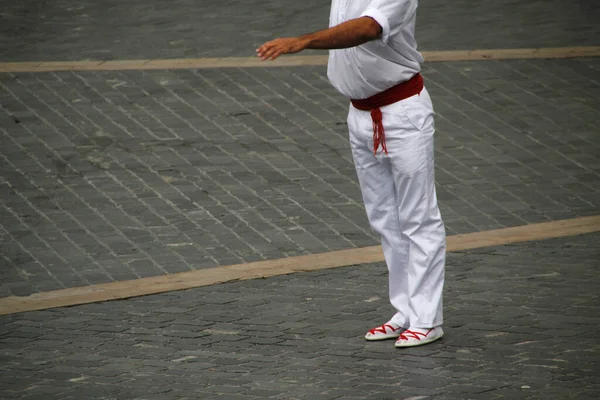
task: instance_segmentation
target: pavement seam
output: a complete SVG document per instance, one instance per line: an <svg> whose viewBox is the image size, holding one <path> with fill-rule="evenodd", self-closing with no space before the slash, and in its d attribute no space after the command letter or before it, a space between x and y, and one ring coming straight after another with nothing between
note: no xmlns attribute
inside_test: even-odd
<svg viewBox="0 0 600 400"><path fill-rule="evenodd" d="M237 281L253 279L362 264L384 261L380 246L364 247L317 254L218 267L145 278L37 293L26 297L17 297L13 296L0 299L0 315L5 315L30 311L122 299ZM449 236L447 242L447 252L458 251L576 235L600 231L600 215L548 222Z"/></svg>
<svg viewBox="0 0 600 400"><path fill-rule="evenodd" d="M93 60L69 61L10 62L0 63L0 73L36 72L73 71L98 70L108 71L129 70L187 69L224 68L281 67L306 66L322 66L327 64L328 55L284 56L272 62L264 62L256 57L196 58L168 59L112 60L105 61ZM426 62L473 61L523 59L551 59L589 57L600 57L600 46L580 46L573 47L530 48L516 49L485 49L441 51L423 51L422 54Z"/></svg>

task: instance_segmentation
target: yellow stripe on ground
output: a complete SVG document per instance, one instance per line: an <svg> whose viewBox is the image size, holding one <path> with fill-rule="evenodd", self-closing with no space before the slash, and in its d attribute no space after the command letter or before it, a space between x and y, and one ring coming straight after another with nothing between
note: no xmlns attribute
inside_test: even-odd
<svg viewBox="0 0 600 400"><path fill-rule="evenodd" d="M128 298L211 285L234 281L268 277L281 275L383 261L383 256L380 246L367 247L303 256L233 265L146 278L38 293L25 297L11 297L0 299L0 315L4 315L22 312ZM447 240L448 251L456 251L514 243L576 235L600 231L600 216L591 216L473 233L451 236Z"/></svg>
<svg viewBox="0 0 600 400"><path fill-rule="evenodd" d="M14 62L0 63L0 72L45 72L60 71L111 70L138 70L173 69L233 68L309 66L321 66L327 64L327 54L319 55L284 56L274 61L262 61L256 57L206 58L177 59L135 60L85 61L20 62ZM600 57L600 46L589 46L587 47L570 47L526 49L467 50L447 51L426 51L422 52L426 62L461 61L492 60L523 59L545 59L584 57Z"/></svg>

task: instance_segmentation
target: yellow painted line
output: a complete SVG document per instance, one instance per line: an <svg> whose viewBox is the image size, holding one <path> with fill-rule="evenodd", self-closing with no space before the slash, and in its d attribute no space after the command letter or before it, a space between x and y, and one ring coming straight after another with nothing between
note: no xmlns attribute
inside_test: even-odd
<svg viewBox="0 0 600 400"><path fill-rule="evenodd" d="M128 298L211 285L234 281L269 277L281 275L383 261L383 255L380 246L365 247L311 255L233 265L153 277L38 293L25 297L9 297L0 299L0 315L4 315L22 312ZM564 220L451 236L447 240L448 251L457 251L515 243L569 236L600 231L600 215Z"/></svg>
<svg viewBox="0 0 600 400"><path fill-rule="evenodd" d="M0 72L50 72L55 71L114 70L138 70L171 69L235 68L268 67L312 66L327 65L327 54L315 55L284 56L274 61L264 62L255 57L201 58L179 59L128 60L90 61L17 62L0 63ZM523 59L545 59L587 57L600 57L600 46L540 48L512 49L466 50L442 51L426 51L422 52L426 62L461 61L492 60Z"/></svg>

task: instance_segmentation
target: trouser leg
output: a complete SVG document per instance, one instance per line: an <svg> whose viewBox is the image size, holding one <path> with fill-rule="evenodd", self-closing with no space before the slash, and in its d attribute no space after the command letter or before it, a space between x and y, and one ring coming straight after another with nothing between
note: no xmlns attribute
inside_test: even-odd
<svg viewBox="0 0 600 400"><path fill-rule="evenodd" d="M409 322L408 271L408 258L409 243L402 234L395 199L395 185L390 161L380 162L373 154L372 147L356 138L351 140L354 161L367 215L372 228L381 238L382 248L388 269L389 277L389 298L397 312L390 320L400 326L409 327Z"/></svg>
<svg viewBox="0 0 600 400"><path fill-rule="evenodd" d="M437 203L434 182L433 136L434 131L433 112L428 94L425 90L420 95L382 108L388 154L379 153L373 156L372 137L372 124L369 113L351 108L348 120L351 147L366 210L372 228L380 235L384 254L389 273L389 291L390 301L397 311L392 320L399 325L425 328L441 325L443 321L442 308L442 294L444 279L445 249L445 231Z"/></svg>

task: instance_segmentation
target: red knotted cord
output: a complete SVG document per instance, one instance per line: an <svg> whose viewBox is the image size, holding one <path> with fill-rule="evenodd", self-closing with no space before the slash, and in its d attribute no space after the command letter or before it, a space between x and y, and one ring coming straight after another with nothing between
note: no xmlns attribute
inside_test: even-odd
<svg viewBox="0 0 600 400"><path fill-rule="evenodd" d="M388 154L385 137L385 133L382 118L382 113L379 108L375 108L371 110L371 115L373 123L373 133L374 153L375 156L380 145L387 156Z"/></svg>
<svg viewBox="0 0 600 400"><path fill-rule="evenodd" d="M354 107L360 110L366 111L370 111L373 124L373 131L374 153L375 155L380 145L387 156L388 154L382 117L382 113L380 107L386 106L420 93L423 88L423 78L418 72L409 80L398 84L384 91L365 99L352 99L351 101Z"/></svg>

